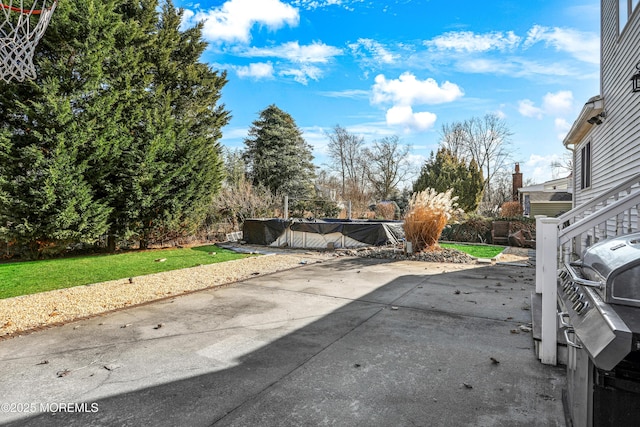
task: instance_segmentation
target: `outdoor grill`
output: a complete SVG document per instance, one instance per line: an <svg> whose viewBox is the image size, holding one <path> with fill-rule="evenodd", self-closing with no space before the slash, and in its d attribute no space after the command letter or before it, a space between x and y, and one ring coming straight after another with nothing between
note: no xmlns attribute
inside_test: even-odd
<svg viewBox="0 0 640 427"><path fill-rule="evenodd" d="M565 264L560 272L558 283L559 321L568 345L566 405L574 426L614 426L637 425L640 418L640 234L631 234L599 242L588 248L580 261Z"/></svg>

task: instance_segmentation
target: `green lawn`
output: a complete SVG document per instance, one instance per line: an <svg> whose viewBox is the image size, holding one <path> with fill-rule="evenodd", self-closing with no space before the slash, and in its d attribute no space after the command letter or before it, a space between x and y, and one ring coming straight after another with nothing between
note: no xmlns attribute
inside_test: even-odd
<svg viewBox="0 0 640 427"><path fill-rule="evenodd" d="M209 264L247 257L249 255L241 254L212 245L200 247L129 252L120 254L77 257L48 260L0 264L0 299L52 290L89 284L196 266L203 264ZM156 262L157 259L167 259L163 262Z"/></svg>
<svg viewBox="0 0 640 427"><path fill-rule="evenodd" d="M478 258L492 258L496 256L506 248L501 246L483 245L471 245L463 244L441 243L440 246L444 248L449 248L456 249Z"/></svg>

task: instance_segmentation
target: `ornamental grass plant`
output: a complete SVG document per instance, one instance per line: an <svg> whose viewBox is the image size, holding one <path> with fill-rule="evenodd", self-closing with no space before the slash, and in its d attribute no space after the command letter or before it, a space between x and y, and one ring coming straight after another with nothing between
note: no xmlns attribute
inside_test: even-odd
<svg viewBox="0 0 640 427"><path fill-rule="evenodd" d="M404 224L405 234L406 239L412 243L414 251L421 252L425 250L436 246L444 228L451 219L459 215L461 211L457 206L456 202L457 198L452 196L453 189L448 190L444 193L438 193L435 189L427 188L426 190L412 194L409 205Z"/></svg>

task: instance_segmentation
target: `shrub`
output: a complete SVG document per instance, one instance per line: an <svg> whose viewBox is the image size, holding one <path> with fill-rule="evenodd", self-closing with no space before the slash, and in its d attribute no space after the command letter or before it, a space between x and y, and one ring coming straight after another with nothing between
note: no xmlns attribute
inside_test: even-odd
<svg viewBox="0 0 640 427"><path fill-rule="evenodd" d="M282 199L274 195L265 187L261 185L253 185L247 180L241 179L237 183L224 186L214 199L209 210L208 218L205 225L222 222L230 222L232 231L239 230L244 220L248 218L269 217L274 216L275 210L282 205Z"/></svg>
<svg viewBox="0 0 640 427"><path fill-rule="evenodd" d="M291 200L289 206L289 216L292 218L306 218L310 217L317 218L332 218L337 216L340 210L336 202L327 199L319 198L312 200Z"/></svg>
<svg viewBox="0 0 640 427"><path fill-rule="evenodd" d="M475 215L469 215L461 222L454 224L448 224L443 231L441 238L441 240L460 242L477 243L485 243L489 241L491 235L492 221L491 219Z"/></svg>
<svg viewBox="0 0 640 427"><path fill-rule="evenodd" d="M394 220L396 217L396 213L397 205L394 203L385 202L387 203L379 203L375 205L376 218L380 219L389 220Z"/></svg>
<svg viewBox="0 0 640 427"><path fill-rule="evenodd" d="M451 197L452 191L451 189L442 194L430 188L414 194L411 198L409 203L408 212L405 217L404 229L407 240L412 242L415 251L420 252L437 244L439 238L443 230L451 218L460 212L455 202L457 197Z"/></svg>
<svg viewBox="0 0 640 427"><path fill-rule="evenodd" d="M500 212L500 217L505 218L510 218L521 217L523 213L523 209L521 204L515 200L510 202L506 202L502 204Z"/></svg>

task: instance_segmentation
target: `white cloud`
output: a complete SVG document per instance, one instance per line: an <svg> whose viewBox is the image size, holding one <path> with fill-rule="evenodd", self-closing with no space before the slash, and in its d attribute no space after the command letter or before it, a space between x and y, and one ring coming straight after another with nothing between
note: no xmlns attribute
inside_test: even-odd
<svg viewBox="0 0 640 427"><path fill-rule="evenodd" d="M563 141L569 131L571 127L571 125L566 119L562 118L556 118L554 122L558 140Z"/></svg>
<svg viewBox="0 0 640 427"><path fill-rule="evenodd" d="M315 158L327 156L329 153L327 137L327 132L331 132L329 129L325 129L320 126L310 126L302 128L304 140L312 147L313 154Z"/></svg>
<svg viewBox="0 0 640 427"><path fill-rule="evenodd" d="M503 120L507 118L507 116L505 112L499 109L492 112L492 113L496 115L498 118L503 119Z"/></svg>
<svg viewBox="0 0 640 427"><path fill-rule="evenodd" d="M511 63L515 76L548 76L565 77L572 76L580 78L593 78L589 74L585 73L585 70L570 65L565 62L553 61L555 62L541 62L533 60L527 60L519 58Z"/></svg>
<svg viewBox="0 0 640 427"><path fill-rule="evenodd" d="M595 77L592 72L585 73L584 68L573 66L569 63L556 61L552 62L539 62L522 58L524 57L514 56L508 57L504 56L497 59L485 58L461 58L456 60L455 66L457 70L467 73L489 74L496 75L506 75L512 77L534 77L539 76L570 77L568 76L584 79L590 79Z"/></svg>
<svg viewBox="0 0 640 427"><path fill-rule="evenodd" d="M289 68L282 71L278 74L285 76L291 76L295 81L304 85L308 84L309 79L313 80L318 81L322 75L322 71L318 67L310 65L303 65L299 68Z"/></svg>
<svg viewBox="0 0 640 427"><path fill-rule="evenodd" d="M425 163L427 161L427 157L421 154L409 154L406 159L408 164L416 171L419 171L421 168Z"/></svg>
<svg viewBox="0 0 640 427"><path fill-rule="evenodd" d="M512 64L506 60L497 60L482 58L474 58L460 61L458 68L470 73L480 73L503 74L514 74L515 70Z"/></svg>
<svg viewBox="0 0 640 427"><path fill-rule="evenodd" d="M524 46L529 47L539 42L543 42L547 45L554 47L557 51L569 53L578 60L593 64L599 64L600 60L600 40L598 34L587 32L583 32L573 29L562 28L556 27L552 28L536 25L529 30Z"/></svg>
<svg viewBox="0 0 640 427"><path fill-rule="evenodd" d="M410 56L416 64L452 64L456 70L466 73L499 74L515 77L533 77L537 76L572 77L583 79L591 79L599 76L595 70L599 62L599 37L596 33L579 31L574 29L538 26L532 26L525 36L520 36L512 31L477 33L469 31L457 31L444 33L422 43L428 48L427 53L417 52ZM527 50L537 44L541 46L541 50L534 53Z"/></svg>
<svg viewBox="0 0 640 427"><path fill-rule="evenodd" d="M525 99L518 102L518 110L520 114L526 117L530 117L535 118L542 119L544 115L544 111L540 108L535 106L534 102L528 99Z"/></svg>
<svg viewBox="0 0 640 427"><path fill-rule="evenodd" d="M348 46L355 55L366 57L371 56L371 61L382 64L393 64L398 59L398 55L392 53L380 43L372 39L365 38L361 38L355 43L349 44Z"/></svg>
<svg viewBox="0 0 640 427"><path fill-rule="evenodd" d="M432 47L438 50L451 50L459 52L485 52L493 50L497 50L502 51L516 48L520 44L521 38L510 31L505 33L501 32L493 32L482 34L477 34L470 31L462 31L458 32L449 32L436 37L429 41L425 41L425 45Z"/></svg>
<svg viewBox="0 0 640 427"><path fill-rule="evenodd" d="M438 117L434 114L429 112L420 112L414 113L411 106L395 106L386 111L386 120L388 125L393 126L401 126L408 130L424 131L430 129L435 123Z"/></svg>
<svg viewBox="0 0 640 427"><path fill-rule="evenodd" d="M348 10L352 10L354 9L348 5L354 1L346 0L295 0L291 2L291 3L304 8L310 10L332 6L341 6ZM354 0L357 2L361 2L363 0Z"/></svg>
<svg viewBox="0 0 640 427"><path fill-rule="evenodd" d="M572 109L573 105L573 95L571 91L560 91L555 93L548 93L544 96L543 101L543 107L545 111L549 114L563 114L570 113Z"/></svg>
<svg viewBox="0 0 640 427"><path fill-rule="evenodd" d="M311 80L319 80L323 75L323 71L317 64L326 64L333 60L335 56L343 54L341 49L318 42L307 45L301 45L296 41L292 41L278 46L257 48L258 47L238 47L233 49L234 55L252 58L275 58L284 60L283 64L276 62L276 64L271 66L279 69L271 72L281 76L293 77L295 81L305 85Z"/></svg>
<svg viewBox="0 0 640 427"><path fill-rule="evenodd" d="M555 93L547 93L543 98L542 107L537 107L533 101L526 99L519 101L519 105L518 109L521 115L540 119L547 115L558 115L571 114L573 107L573 95L571 91L559 91Z"/></svg>
<svg viewBox="0 0 640 427"><path fill-rule="evenodd" d="M318 42L314 42L308 45L301 45L296 41L288 42L278 46L261 48L253 47L246 49L236 51L237 55L248 57L271 57L285 59L297 63L327 63L336 56L342 55L343 51L341 49Z"/></svg>
<svg viewBox="0 0 640 427"><path fill-rule="evenodd" d="M188 9L184 9L182 17L181 25L180 29L184 31L186 29L194 25L194 21L195 13L194 11Z"/></svg>
<svg viewBox="0 0 640 427"><path fill-rule="evenodd" d="M195 21L204 23L203 30L203 37L209 41L243 42L248 43L251 38L251 31L255 25L266 27L271 30L276 30L286 25L297 26L299 22L299 13L297 9L279 0L228 0L220 7L206 11L198 11L194 14L190 11L185 11L183 22L185 18L189 23Z"/></svg>
<svg viewBox="0 0 640 427"><path fill-rule="evenodd" d="M270 79L274 77L274 69L272 63L252 63L247 66L239 66L235 67L237 75L241 78L266 79Z"/></svg>
<svg viewBox="0 0 640 427"><path fill-rule="evenodd" d="M322 95L333 98L350 98L354 99L363 98L367 98L369 95L369 91L365 90L355 89L346 89L348 90L336 91L326 91L321 93Z"/></svg>
<svg viewBox="0 0 640 427"><path fill-rule="evenodd" d="M530 180L535 183L542 183L554 179L568 175L568 171L554 170L551 164L558 162L562 163L563 159L562 155L554 154L543 156L532 154L526 162L521 167L525 181Z"/></svg>
<svg viewBox="0 0 640 427"><path fill-rule="evenodd" d="M419 80L411 73L405 72L398 79L388 80L381 74L376 76L373 88L372 103L376 104L387 103L391 103L395 105L408 106L419 104L438 104L451 102L463 96L464 94L460 87L453 83L446 81L440 85L433 79Z"/></svg>

